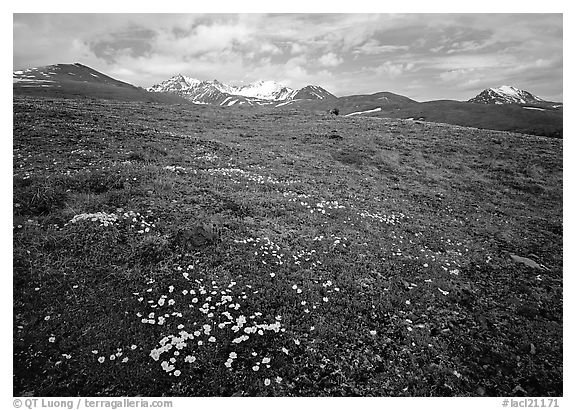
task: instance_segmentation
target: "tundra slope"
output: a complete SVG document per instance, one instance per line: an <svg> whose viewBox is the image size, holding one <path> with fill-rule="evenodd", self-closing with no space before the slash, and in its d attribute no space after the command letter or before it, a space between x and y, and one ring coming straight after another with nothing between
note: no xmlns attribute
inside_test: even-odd
<svg viewBox="0 0 576 410"><path fill-rule="evenodd" d="M61 396L224 396L228 395L273 396L562 396L562 143L554 139L414 121L353 116L349 118L289 110L274 112L187 105L183 106L97 100L17 97L14 104L14 395Z"/></svg>

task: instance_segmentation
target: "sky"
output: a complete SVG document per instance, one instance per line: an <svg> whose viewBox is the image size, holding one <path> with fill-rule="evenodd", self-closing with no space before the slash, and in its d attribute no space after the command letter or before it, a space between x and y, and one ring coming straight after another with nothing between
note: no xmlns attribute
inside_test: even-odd
<svg viewBox="0 0 576 410"><path fill-rule="evenodd" d="M54 64L79 62L113 77L141 87L149 87L180 73L201 80L218 80L225 83L240 84L260 80L274 80L296 89L311 84L320 86L338 96L389 91L421 101L440 99L468 100L486 88L511 84L550 101L563 101L563 14L429 14L417 13L401 14L353 13L251 14L40 14L13 14L13 70Z"/></svg>

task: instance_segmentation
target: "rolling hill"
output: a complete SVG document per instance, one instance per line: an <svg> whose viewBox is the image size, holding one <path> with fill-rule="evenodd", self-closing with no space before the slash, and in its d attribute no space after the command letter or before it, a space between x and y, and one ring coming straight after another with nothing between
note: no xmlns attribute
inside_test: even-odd
<svg viewBox="0 0 576 410"><path fill-rule="evenodd" d="M381 111L369 114L375 116L393 118L415 119L423 121L452 124L456 125L486 129L516 132L520 133L562 138L563 128L563 110L535 110L515 104L502 105L480 104L447 100L438 100L419 103L387 110L384 106Z"/></svg>
<svg viewBox="0 0 576 410"><path fill-rule="evenodd" d="M127 101L144 101L162 103L187 103L187 101L171 94L159 93L151 93L143 89L122 81L117 80L80 63L72 64L59 64L13 71L13 91L15 95L23 95L72 98L97 98Z"/></svg>

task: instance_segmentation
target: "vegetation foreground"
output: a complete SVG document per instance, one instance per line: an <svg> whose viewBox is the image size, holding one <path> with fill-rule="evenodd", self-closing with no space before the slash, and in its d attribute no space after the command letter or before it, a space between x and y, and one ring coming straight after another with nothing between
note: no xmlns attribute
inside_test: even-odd
<svg viewBox="0 0 576 410"><path fill-rule="evenodd" d="M562 396L562 140L406 120L336 116L290 111L277 112L149 103L14 97L13 182L14 396L87 396Z"/></svg>

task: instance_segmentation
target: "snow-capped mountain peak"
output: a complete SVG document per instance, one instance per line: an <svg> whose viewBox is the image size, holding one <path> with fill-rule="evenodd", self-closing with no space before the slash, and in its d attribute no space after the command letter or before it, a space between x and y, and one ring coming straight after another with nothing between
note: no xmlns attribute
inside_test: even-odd
<svg viewBox="0 0 576 410"><path fill-rule="evenodd" d="M489 88L484 90L475 97L469 100L469 102L489 104L522 104L540 102L545 101L542 99L534 95L529 92L512 86L504 85L496 88Z"/></svg>
<svg viewBox="0 0 576 410"><path fill-rule="evenodd" d="M274 100L274 101L286 99L294 90L274 81L266 81L260 80L247 85L241 86L236 88L236 94L248 97L252 97L267 100Z"/></svg>
<svg viewBox="0 0 576 410"><path fill-rule="evenodd" d="M158 92L180 92L194 88L203 82L197 79L180 74L179 74L167 80L166 80L161 83L148 88L147 91Z"/></svg>
<svg viewBox="0 0 576 410"><path fill-rule="evenodd" d="M521 94L522 90L512 86L503 85L497 88L489 88L495 92L504 94L512 96L516 96Z"/></svg>
<svg viewBox="0 0 576 410"><path fill-rule="evenodd" d="M204 104L231 105L261 105L276 102L283 102L296 98L313 99L336 98L331 94L319 86L308 86L298 91L272 80L260 80L244 85L231 85L222 83L217 80L203 81L179 74L161 83L148 88L147 91L175 93L194 102ZM316 91L310 93L311 87ZM308 93L301 93L304 89Z"/></svg>
<svg viewBox="0 0 576 410"><path fill-rule="evenodd" d="M335 96L324 89L318 86L313 85L309 85L294 93L292 98L297 99L319 99L319 100L336 98Z"/></svg>
<svg viewBox="0 0 576 410"><path fill-rule="evenodd" d="M526 100L530 100L543 101L542 99L526 91L517 88L512 86L503 85L497 88L490 88L495 92L501 95L504 95L517 100L525 100L520 102L526 102Z"/></svg>

